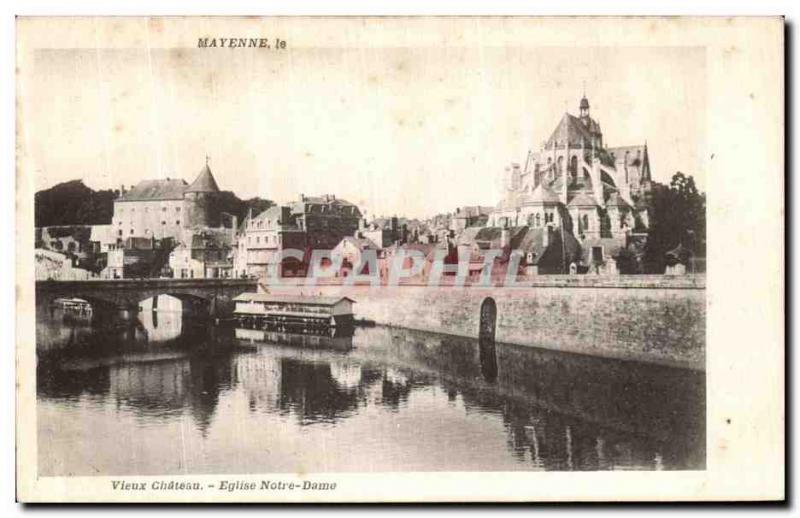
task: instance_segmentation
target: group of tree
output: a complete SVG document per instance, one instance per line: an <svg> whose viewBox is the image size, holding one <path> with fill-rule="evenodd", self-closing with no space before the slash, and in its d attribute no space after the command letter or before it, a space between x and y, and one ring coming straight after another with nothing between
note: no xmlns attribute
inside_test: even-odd
<svg viewBox="0 0 800 518"><path fill-rule="evenodd" d="M649 198L650 216L650 227L646 243L644 256L645 270L651 272L663 272L668 260L668 253L675 251L681 256L680 260L687 260L691 257L704 258L706 254L706 195L698 190L692 176L677 172L672 178L669 185L655 183Z"/></svg>

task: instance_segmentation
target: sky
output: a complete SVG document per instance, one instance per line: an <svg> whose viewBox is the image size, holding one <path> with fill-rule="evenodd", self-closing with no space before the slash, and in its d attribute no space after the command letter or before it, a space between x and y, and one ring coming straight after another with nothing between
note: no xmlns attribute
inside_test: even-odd
<svg viewBox="0 0 800 518"><path fill-rule="evenodd" d="M528 150L538 150L566 111L576 114L584 90L608 146L648 144L654 180L665 182L678 170L694 176L703 191L706 107L705 52L701 47L515 47L471 46L306 47L278 52L238 49L163 48L37 49L34 67L20 89L21 138L31 160L25 162L38 190L76 178L95 189L114 188L156 178L182 178L190 183L204 165L207 157L220 187L246 198L258 196L284 203L303 195L333 194L358 204L371 216L398 214L418 218L452 210L461 205L495 205L501 198L504 169L510 162L524 162Z"/></svg>

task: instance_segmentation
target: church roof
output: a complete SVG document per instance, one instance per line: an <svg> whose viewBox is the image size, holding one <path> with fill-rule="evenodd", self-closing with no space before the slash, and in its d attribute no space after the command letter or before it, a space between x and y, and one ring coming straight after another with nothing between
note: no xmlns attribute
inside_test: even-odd
<svg viewBox="0 0 800 518"><path fill-rule="evenodd" d="M579 191L569 202L567 205L569 207L575 207L596 206L597 204L596 200L586 191Z"/></svg>
<svg viewBox="0 0 800 518"><path fill-rule="evenodd" d="M626 201L625 201L619 193L615 191L610 194L606 203L607 206L613 206L626 208L630 208L632 206Z"/></svg>
<svg viewBox="0 0 800 518"><path fill-rule="evenodd" d="M535 202L550 203L557 203L561 201L559 195L549 188L546 187L542 184L538 185L531 195L531 199Z"/></svg>
<svg viewBox="0 0 800 518"><path fill-rule="evenodd" d="M635 146L623 146L610 148L606 148L606 152L614 157L614 162L618 164L624 164L630 166L640 166L646 155L646 145L637 145ZM637 163L637 158L639 159L639 163ZM627 160L627 164L625 164L626 158Z"/></svg>
<svg viewBox="0 0 800 518"><path fill-rule="evenodd" d="M185 192L205 192L216 193L220 191L218 186L209 168L208 164L206 164L197 177Z"/></svg>
<svg viewBox="0 0 800 518"><path fill-rule="evenodd" d="M183 195L188 184L182 179L164 179L162 180L144 180L140 182L133 188L121 195L118 201L150 201L183 199Z"/></svg>
<svg viewBox="0 0 800 518"><path fill-rule="evenodd" d="M589 117L586 126L580 119L566 112L552 133L545 145L545 149L552 149L555 143L562 147L566 142L572 147L579 147L583 144L587 147L591 146L592 139L592 135L601 131L598 123Z"/></svg>

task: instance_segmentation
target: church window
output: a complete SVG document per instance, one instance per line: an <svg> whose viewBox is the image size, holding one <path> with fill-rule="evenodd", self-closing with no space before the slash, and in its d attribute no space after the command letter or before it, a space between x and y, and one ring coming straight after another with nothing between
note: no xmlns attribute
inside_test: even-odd
<svg viewBox="0 0 800 518"><path fill-rule="evenodd" d="M179 226L180 224L180 220L176 220L175 223L175 224Z"/></svg>
<svg viewBox="0 0 800 518"><path fill-rule="evenodd" d="M577 175L578 167L578 160L577 156L573 156L570 160L570 167L569 165L571 175L573 179L575 179Z"/></svg>
<svg viewBox="0 0 800 518"><path fill-rule="evenodd" d="M584 214L582 218L583 222L583 229L585 230L589 230L589 222L588 215Z"/></svg>
<svg viewBox="0 0 800 518"><path fill-rule="evenodd" d="M134 229L130 229L130 233L131 235L134 234Z"/></svg>
<svg viewBox="0 0 800 518"><path fill-rule="evenodd" d="M535 227L540 227L541 225L541 220L540 215L538 212L535 216Z"/></svg>
<svg viewBox="0 0 800 518"><path fill-rule="evenodd" d="M118 235L121 236L123 235L123 232L121 228L119 231L118 229Z"/></svg>

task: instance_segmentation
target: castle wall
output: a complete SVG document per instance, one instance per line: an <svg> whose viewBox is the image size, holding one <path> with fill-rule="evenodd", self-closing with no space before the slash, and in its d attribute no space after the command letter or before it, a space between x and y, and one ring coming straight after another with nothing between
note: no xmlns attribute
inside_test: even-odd
<svg viewBox="0 0 800 518"><path fill-rule="evenodd" d="M186 218L189 211L189 205L184 199L178 200L128 201L115 201L111 229L111 239L125 239L129 237L153 237L160 239L170 237L180 240L182 236L182 231L186 224Z"/></svg>

